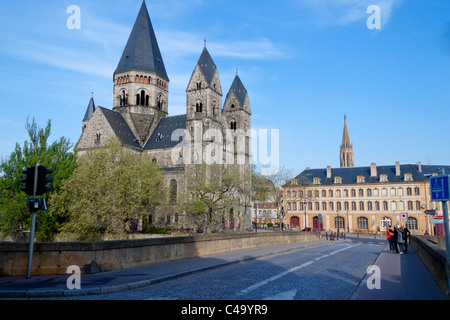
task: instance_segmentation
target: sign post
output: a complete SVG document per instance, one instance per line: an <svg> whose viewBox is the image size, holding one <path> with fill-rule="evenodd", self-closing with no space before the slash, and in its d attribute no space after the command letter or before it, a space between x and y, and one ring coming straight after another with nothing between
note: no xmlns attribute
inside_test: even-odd
<svg viewBox="0 0 450 320"><path fill-rule="evenodd" d="M448 205L448 201L450 201L450 175L446 175L442 176L438 176L430 177L430 189L431 201L442 201L443 211L444 229L446 249L446 268L447 276L449 280L449 288L450 286L450 270L449 266L450 260L450 241L449 226Z"/></svg>

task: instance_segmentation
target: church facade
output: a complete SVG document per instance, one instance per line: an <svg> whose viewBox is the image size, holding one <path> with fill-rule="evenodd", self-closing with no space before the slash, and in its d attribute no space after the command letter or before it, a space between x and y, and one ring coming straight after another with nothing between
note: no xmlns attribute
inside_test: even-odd
<svg viewBox="0 0 450 320"><path fill-rule="evenodd" d="M144 0L118 65L113 75L114 85L113 110L96 106L93 97L90 101L82 122L82 133L75 147L80 155L88 149L101 147L112 138L118 138L124 146L136 151L145 153L165 171L166 184L179 193L186 189L185 170L187 166L200 163L234 165L243 174L251 170L250 132L251 124L251 111L248 93L240 78L237 74L225 97L224 102L218 69L205 45L195 66L186 90L186 114L173 116L169 116L169 80L148 11ZM235 216L230 218L239 229L247 229L251 227L251 207L239 206L233 211ZM242 145L241 162L233 156Z"/></svg>

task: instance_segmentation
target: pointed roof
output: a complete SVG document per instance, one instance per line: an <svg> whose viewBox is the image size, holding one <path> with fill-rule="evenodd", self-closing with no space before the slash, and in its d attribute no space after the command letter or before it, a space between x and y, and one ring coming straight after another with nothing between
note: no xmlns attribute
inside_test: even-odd
<svg viewBox="0 0 450 320"><path fill-rule="evenodd" d="M83 121L89 121L92 117L94 113L96 108L95 105L93 97L91 97L89 104L86 111L85 115L83 119Z"/></svg>
<svg viewBox="0 0 450 320"><path fill-rule="evenodd" d="M200 68L209 86L210 85L211 85L215 72L217 69L217 67L211 57L206 47L207 46L205 46L197 64Z"/></svg>
<svg viewBox="0 0 450 320"><path fill-rule="evenodd" d="M344 129L343 133L342 146L340 147L350 147L351 145L349 137L349 135L347 127L346 118L346 114L344 117Z"/></svg>
<svg viewBox="0 0 450 320"><path fill-rule="evenodd" d="M161 54L148 12L145 1L143 1L142 5L119 63L115 73L131 70L136 70L154 72L168 80L168 78Z"/></svg>
<svg viewBox="0 0 450 320"><path fill-rule="evenodd" d="M243 107L244 107L245 100L247 96L247 91L242 82L237 74L236 74L235 78L227 95L226 100L228 99L231 92L235 92L234 93L239 102L242 108Z"/></svg>

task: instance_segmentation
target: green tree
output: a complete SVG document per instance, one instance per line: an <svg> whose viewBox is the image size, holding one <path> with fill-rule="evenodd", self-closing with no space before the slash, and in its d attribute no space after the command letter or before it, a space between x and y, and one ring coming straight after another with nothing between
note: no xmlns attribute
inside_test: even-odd
<svg viewBox="0 0 450 320"><path fill-rule="evenodd" d="M191 165L186 168L186 186L187 194L185 194L181 203L186 213L189 222L199 227L208 233L222 224L223 220L239 202L240 182L239 173L234 167L230 166L218 165L198 164L196 165Z"/></svg>
<svg viewBox="0 0 450 320"><path fill-rule="evenodd" d="M77 168L69 179L63 183L61 194L56 194L50 199L51 211L64 216L66 220L61 227L61 234L64 239L71 240L92 241L101 239L103 233L113 238L122 238L126 233L132 221L140 220L146 215L150 214L165 196L166 191L163 182L164 176L158 165L154 164L146 153L138 153L128 148L123 147L117 139L113 139L102 148L88 150L85 154L79 156Z"/></svg>
<svg viewBox="0 0 450 320"><path fill-rule="evenodd" d="M49 145L49 138L51 134L51 120L49 120L45 128L39 128L33 117L31 124L27 118L26 125L26 130L30 140L24 142L23 147L16 143L15 149L7 159L1 159L0 166L0 234L3 238L12 237L13 239L19 235L21 231L30 227L30 214L25 200L26 194L20 190L24 176L22 172L26 168L34 166L38 163L55 171L52 174L53 181L52 185L53 189L48 195L59 193L62 182L70 176L76 166L76 158L74 153L70 151L72 147L71 142L63 137ZM46 211L41 211L37 214L36 227L36 239L44 241L50 241L57 230L58 223L61 218L57 215L53 215Z"/></svg>

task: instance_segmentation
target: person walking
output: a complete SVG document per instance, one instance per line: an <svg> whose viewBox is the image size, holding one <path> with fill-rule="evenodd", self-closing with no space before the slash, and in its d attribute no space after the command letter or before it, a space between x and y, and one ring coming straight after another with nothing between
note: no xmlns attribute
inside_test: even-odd
<svg viewBox="0 0 450 320"><path fill-rule="evenodd" d="M398 236L397 234L398 240L397 239L399 250L399 254L404 254L404 247L403 230L401 229L398 230Z"/></svg>
<svg viewBox="0 0 450 320"><path fill-rule="evenodd" d="M407 227L403 227L402 236L403 234L404 246L404 253L407 253L408 241L409 237L411 233L410 231Z"/></svg>
<svg viewBox="0 0 450 320"><path fill-rule="evenodd" d="M392 238L394 252L398 254L399 253L398 244L398 234L399 234L398 230L398 226L395 226L393 231Z"/></svg>
<svg viewBox="0 0 450 320"><path fill-rule="evenodd" d="M394 251L393 250L393 246L392 237L393 229L391 232L391 226L389 226L388 230L386 232L386 237L388 241L390 248L390 252Z"/></svg>

